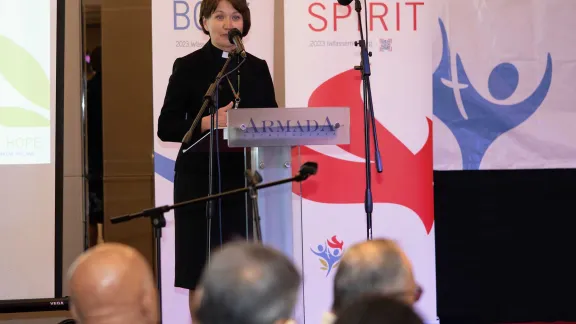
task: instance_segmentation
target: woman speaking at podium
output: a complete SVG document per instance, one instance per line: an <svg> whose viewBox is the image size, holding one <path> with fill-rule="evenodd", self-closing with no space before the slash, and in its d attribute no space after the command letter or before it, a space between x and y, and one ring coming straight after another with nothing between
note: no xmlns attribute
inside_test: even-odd
<svg viewBox="0 0 576 324"><path fill-rule="evenodd" d="M188 55L175 60L158 123L158 137L165 142L181 142L202 106L205 93L224 65L229 53L237 49L229 40L228 32L235 27L246 37L251 27L250 10L245 0L202 0L199 21L203 31L211 38L204 46ZM189 289L191 296L207 260L207 211L205 202L175 210L175 287ZM267 62L247 53L246 59L240 68L223 79L218 90L218 127L226 127L226 111L236 108L262 108L277 107L272 79ZM206 109L204 116L196 128L189 144L182 144L175 164L174 199L176 203L208 195L209 181L209 152L210 136L206 136L210 129L210 110ZM216 202L211 224L211 249L216 249L222 244L234 239L245 238L252 223L251 218L247 224L246 217L245 195L223 197L220 204ZM245 187L244 150L233 151L226 146L221 131L214 133L215 142L220 137L218 155L214 144L213 167L213 194L219 193L219 179L222 191ZM238 54L231 60L226 72L230 71L238 65L241 58Z"/></svg>

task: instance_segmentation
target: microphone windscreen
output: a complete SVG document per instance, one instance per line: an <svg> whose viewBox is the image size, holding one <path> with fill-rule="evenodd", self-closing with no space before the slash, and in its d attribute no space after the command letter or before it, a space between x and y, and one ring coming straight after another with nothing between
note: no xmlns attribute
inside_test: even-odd
<svg viewBox="0 0 576 324"><path fill-rule="evenodd" d="M338 0L338 3L343 6L346 6L350 4L353 0Z"/></svg>
<svg viewBox="0 0 576 324"><path fill-rule="evenodd" d="M234 37L238 36L238 37L242 38L242 33L236 28L232 28L228 33L228 38L230 43L233 44L234 44Z"/></svg>
<svg viewBox="0 0 576 324"><path fill-rule="evenodd" d="M316 162L307 162L303 164L300 169L300 173L303 175L309 176L310 175L314 175L317 173L318 165Z"/></svg>

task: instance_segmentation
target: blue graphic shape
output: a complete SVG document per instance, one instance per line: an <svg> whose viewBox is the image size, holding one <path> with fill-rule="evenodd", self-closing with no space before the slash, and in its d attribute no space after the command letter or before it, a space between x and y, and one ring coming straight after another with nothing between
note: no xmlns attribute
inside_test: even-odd
<svg viewBox="0 0 576 324"><path fill-rule="evenodd" d="M334 267L340 260L343 254L341 250L337 248L331 250L326 243L317 246L317 250L311 249L312 252L323 260L325 261L327 270L326 276L328 276Z"/></svg>
<svg viewBox="0 0 576 324"><path fill-rule="evenodd" d="M175 161L168 158L156 152L154 154L154 166L155 172L167 180L173 183L174 181L174 175Z"/></svg>
<svg viewBox="0 0 576 324"><path fill-rule="evenodd" d="M488 88L490 93L495 99L499 100L503 100L507 99L512 96L516 89L519 83L519 73L517 69L513 64L507 63L501 63L494 68L489 77L488 84Z"/></svg>
<svg viewBox="0 0 576 324"><path fill-rule="evenodd" d="M546 98L552 82L552 57L548 52L546 69L539 85L531 95L521 102L515 104L505 105L490 102L479 94L470 82L459 54L456 55L457 80L454 79L451 70L451 62L450 51L447 34L443 21L439 19L443 44L441 61L433 76L433 112L453 133L461 150L463 170L478 170L485 153L491 144L501 135L518 126L532 116ZM489 93L497 100L507 99L513 94L519 84L519 74L517 68L509 63L502 63L495 67L491 73L488 82ZM457 93L461 96L464 113L468 116L463 116L456 99Z"/></svg>

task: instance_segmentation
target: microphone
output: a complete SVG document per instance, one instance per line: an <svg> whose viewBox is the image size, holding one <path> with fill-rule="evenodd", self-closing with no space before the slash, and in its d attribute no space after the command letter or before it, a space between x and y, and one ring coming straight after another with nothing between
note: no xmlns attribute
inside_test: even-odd
<svg viewBox="0 0 576 324"><path fill-rule="evenodd" d="M301 181L306 180L309 176L314 175L317 173L318 168L318 164L315 162L305 162L301 167L297 176L300 182Z"/></svg>
<svg viewBox="0 0 576 324"><path fill-rule="evenodd" d="M228 38L230 43L236 45L237 49L237 53L238 53L244 58L246 58L246 53L242 40L242 33L236 28L232 28L228 33Z"/></svg>
<svg viewBox="0 0 576 324"><path fill-rule="evenodd" d="M345 6L349 5L353 0L337 0L337 1L340 5Z"/></svg>

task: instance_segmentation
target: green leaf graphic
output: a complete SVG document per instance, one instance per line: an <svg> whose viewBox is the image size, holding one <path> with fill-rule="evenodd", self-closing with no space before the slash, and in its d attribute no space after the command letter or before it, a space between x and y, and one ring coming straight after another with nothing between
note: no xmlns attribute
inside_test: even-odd
<svg viewBox="0 0 576 324"><path fill-rule="evenodd" d="M26 110L22 108L18 107L0 107L0 125L7 127L44 127L50 125L49 120L42 116L32 111Z"/></svg>
<svg viewBox="0 0 576 324"><path fill-rule="evenodd" d="M50 110L50 83L39 62L28 52L25 49L4 36L0 35L0 74L21 94L29 101L45 109Z"/></svg>

